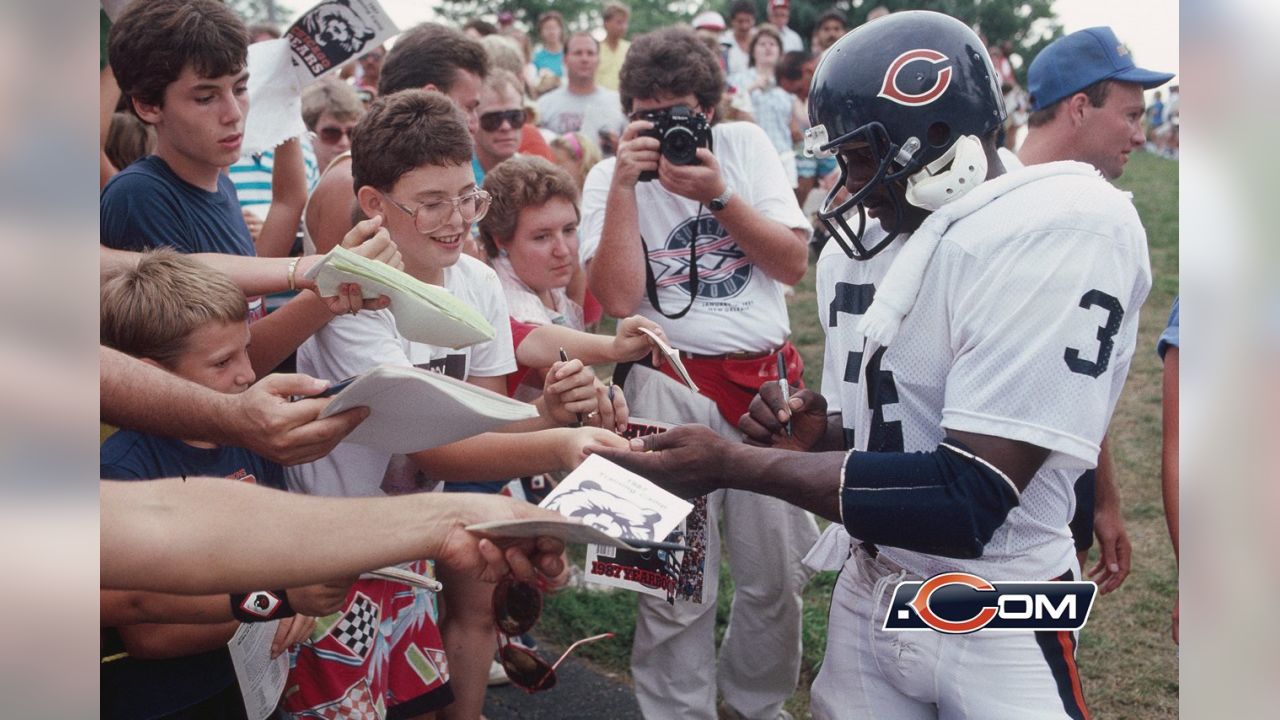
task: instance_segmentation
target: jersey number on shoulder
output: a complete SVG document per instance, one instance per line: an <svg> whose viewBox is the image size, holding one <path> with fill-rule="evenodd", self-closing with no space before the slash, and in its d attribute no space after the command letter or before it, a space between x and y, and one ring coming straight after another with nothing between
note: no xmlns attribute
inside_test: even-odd
<svg viewBox="0 0 1280 720"><path fill-rule="evenodd" d="M1078 349L1069 347L1064 351L1064 360L1071 371L1097 378L1107 370L1114 346L1114 337L1120 329L1125 310L1117 298L1100 290L1094 289L1083 294L1078 306L1087 310L1095 306L1105 308L1108 313L1105 323L1098 328L1096 335L1099 344L1097 356L1094 360L1083 359Z"/></svg>
<svg viewBox="0 0 1280 720"><path fill-rule="evenodd" d="M892 371L881 370L881 362L886 348L880 347L867 362L862 380L866 382L868 403L872 413L867 450L881 452L903 452L904 446L901 421L885 421L884 407L898 402L898 395ZM839 282L836 286L828 315L828 326L833 329L838 325L839 314L843 313L859 317L865 313L874 298L875 289L873 284L855 284ZM844 381L855 384L860 382L859 372L863 365L863 351L848 351L843 376ZM853 447L855 439L851 430L845 430L846 447Z"/></svg>

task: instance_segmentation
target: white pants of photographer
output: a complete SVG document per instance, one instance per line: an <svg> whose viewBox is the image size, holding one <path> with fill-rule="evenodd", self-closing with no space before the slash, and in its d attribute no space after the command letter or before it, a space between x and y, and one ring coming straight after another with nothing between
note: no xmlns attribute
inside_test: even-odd
<svg viewBox="0 0 1280 720"><path fill-rule="evenodd" d="M717 683L727 705L746 719L774 720L796 688L801 658L801 592L812 573L800 562L819 534L811 514L776 499L752 493L731 490L713 492L708 501L708 542L703 604L678 601L673 607L660 598L641 596L631 662L637 699L644 716L651 720L716 720ZM652 369L634 366L624 385L632 416L674 423L698 423L707 425L723 436L738 441L743 436L721 416L715 403ZM714 636L721 538L716 519L723 523L723 539L735 588L729 624L721 645L717 667Z"/></svg>
<svg viewBox="0 0 1280 720"><path fill-rule="evenodd" d="M964 635L947 635L931 631L898 632L881 630L898 581L922 579L881 558L872 558L857 545L841 571L832 595L825 658L811 691L811 710L816 720L853 720L876 719L903 720L1058 720L1087 717L1074 659L1075 639L1070 632L1039 632L979 631Z"/></svg>

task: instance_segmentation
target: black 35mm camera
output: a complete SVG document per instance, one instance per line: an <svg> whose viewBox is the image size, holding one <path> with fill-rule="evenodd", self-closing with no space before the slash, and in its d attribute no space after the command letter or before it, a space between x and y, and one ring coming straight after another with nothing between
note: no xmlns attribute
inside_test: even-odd
<svg viewBox="0 0 1280 720"><path fill-rule="evenodd" d="M684 105L676 105L669 108L642 113L638 117L653 123L653 127L641 134L659 139L660 143L660 152L671 164L684 165L699 165L695 151L700 147L709 147L711 134L710 127L705 115L700 112L696 112ZM642 172L638 179L641 183L658 179L657 170Z"/></svg>

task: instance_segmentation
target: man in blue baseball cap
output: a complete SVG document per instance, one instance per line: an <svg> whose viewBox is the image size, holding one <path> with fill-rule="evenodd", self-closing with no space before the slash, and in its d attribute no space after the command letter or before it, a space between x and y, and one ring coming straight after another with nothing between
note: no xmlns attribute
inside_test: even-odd
<svg viewBox="0 0 1280 720"><path fill-rule="evenodd" d="M1069 34L1051 43L1032 61L1028 71L1028 85L1032 112L1028 119L1028 132L1018 156L1027 164L1069 159L1093 164L1109 179L1119 178L1131 151L1146 142L1142 126L1145 109L1143 91L1167 83L1175 75L1143 69L1136 66L1127 48L1119 42L1111 28L1102 25Z"/></svg>

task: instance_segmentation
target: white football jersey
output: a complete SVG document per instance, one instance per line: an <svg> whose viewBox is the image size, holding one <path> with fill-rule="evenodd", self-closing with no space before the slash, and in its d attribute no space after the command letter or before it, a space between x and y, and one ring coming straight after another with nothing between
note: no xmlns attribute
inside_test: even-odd
<svg viewBox="0 0 1280 720"><path fill-rule="evenodd" d="M857 332L858 323L905 240L901 238L869 261L849 260L833 240L816 265L819 311L827 336L822 391L832 408L842 411L847 446L868 452L932 452L950 429L1020 440L1050 450L1050 455L978 559L960 560L880 546L886 557L924 578L948 570L967 571L991 580L1046 580L1069 569L1075 549L1067 526L1075 510L1074 482L1083 471L1096 465L1099 447L1119 396L1135 348L1139 309L1152 283L1145 234L1129 197L1097 176L1055 175L1014 188L949 227L925 273L922 288L891 346L878 346ZM884 237L877 223L869 219L868 235Z"/></svg>

